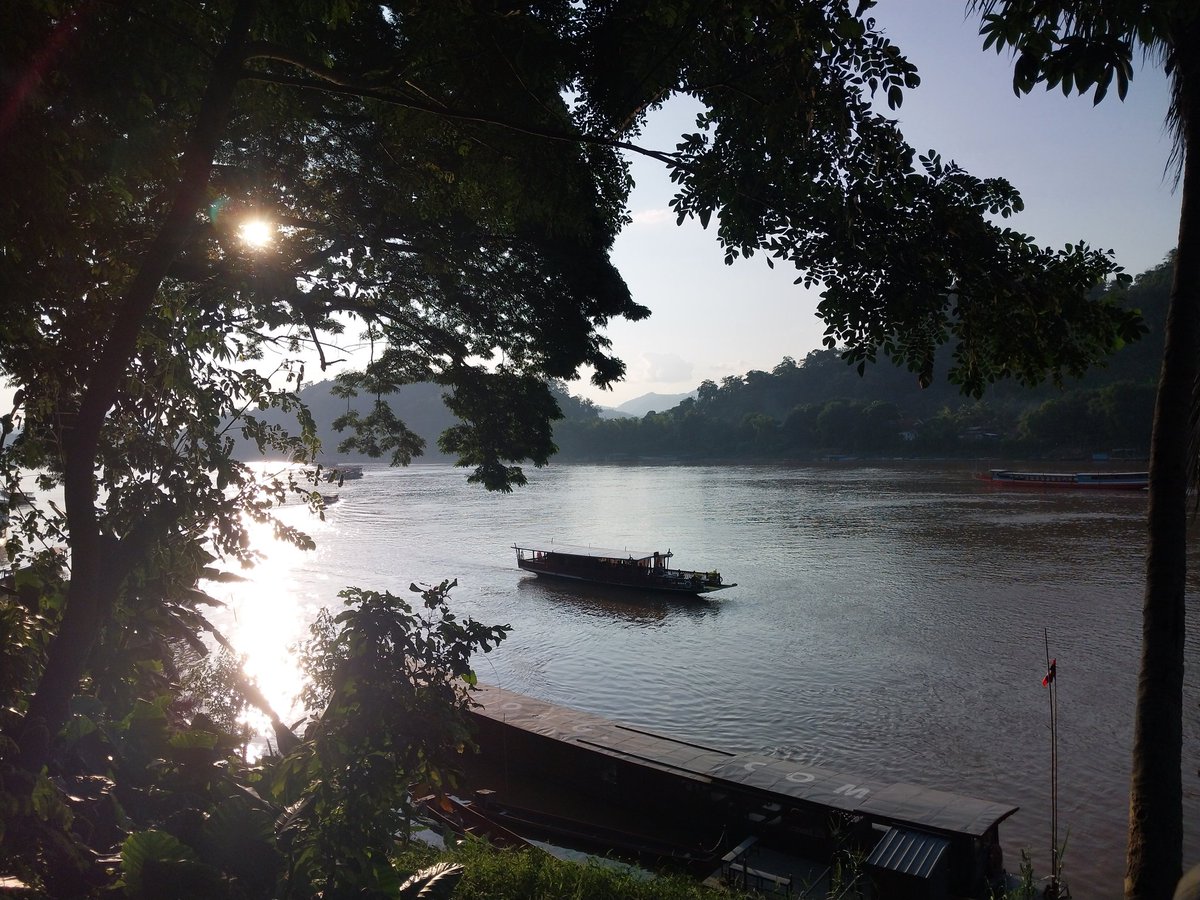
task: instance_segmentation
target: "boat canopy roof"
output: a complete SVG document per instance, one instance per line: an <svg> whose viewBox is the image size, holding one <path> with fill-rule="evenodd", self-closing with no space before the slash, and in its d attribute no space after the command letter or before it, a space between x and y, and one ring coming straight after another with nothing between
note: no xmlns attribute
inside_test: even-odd
<svg viewBox="0 0 1200 900"><path fill-rule="evenodd" d="M818 766L800 766L794 762L750 754L740 754L722 762L708 773L725 780L786 795L797 800L820 805L850 813L870 816L873 820L892 822L945 832L981 836L989 829L1017 811L1017 807L964 796L916 785L876 783Z"/></svg>
<svg viewBox="0 0 1200 900"><path fill-rule="evenodd" d="M750 753L736 753L660 735L482 683L473 697L481 704L473 712L542 737L707 784L722 783L760 792L775 799L869 817L872 822L913 828L936 833L980 837L1017 811L1018 807L911 784L878 782L825 767Z"/></svg>
<svg viewBox="0 0 1200 900"><path fill-rule="evenodd" d="M608 549L551 542L546 544L514 544L513 549L528 552L554 553L603 559L640 560L651 559L656 556L661 559L668 558L674 554L669 550L665 552L624 549Z"/></svg>
<svg viewBox="0 0 1200 900"><path fill-rule="evenodd" d="M1017 807L1007 804L972 798L918 785L898 783L890 785L884 790L864 800L857 809L860 814L904 824L912 824L949 832L981 836L1017 811Z"/></svg>

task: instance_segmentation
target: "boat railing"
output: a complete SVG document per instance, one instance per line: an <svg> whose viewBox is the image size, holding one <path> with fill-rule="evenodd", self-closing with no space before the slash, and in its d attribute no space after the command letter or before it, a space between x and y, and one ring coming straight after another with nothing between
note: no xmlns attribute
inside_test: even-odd
<svg viewBox="0 0 1200 900"><path fill-rule="evenodd" d="M693 581L706 584L721 584L721 575L718 571L705 572L677 569L659 569L665 578L676 581Z"/></svg>
<svg viewBox="0 0 1200 900"><path fill-rule="evenodd" d="M770 893L790 896L792 889L792 878L751 867L748 863L751 856L756 849L757 837L752 834L725 854L721 860L721 875L726 884L752 890L761 893Z"/></svg>
<svg viewBox="0 0 1200 900"><path fill-rule="evenodd" d="M731 863L728 867L727 884L735 885L745 890L751 890L761 894L777 894L790 897L792 890L792 881L790 877L752 868L738 863Z"/></svg>

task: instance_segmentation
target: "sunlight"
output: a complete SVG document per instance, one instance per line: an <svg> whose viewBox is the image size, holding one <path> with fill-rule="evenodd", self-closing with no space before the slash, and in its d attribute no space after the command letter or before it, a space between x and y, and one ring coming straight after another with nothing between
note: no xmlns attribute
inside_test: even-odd
<svg viewBox="0 0 1200 900"><path fill-rule="evenodd" d="M294 651L295 645L308 637L308 626L328 598L319 593L323 586L318 583L314 592L311 575L304 570L316 551L304 551L275 539L270 524L247 522L252 544L263 553L263 559L250 570L238 572L247 580L235 583L208 583L205 588L224 602L226 607L213 615L214 622L245 660L244 671L258 686L281 719L290 724L300 715L297 698L304 683ZM327 526L313 517L306 507L297 505L277 509L279 517L315 536ZM267 720L252 709L245 718L259 731L269 731Z"/></svg>
<svg viewBox="0 0 1200 900"><path fill-rule="evenodd" d="M273 223L266 219L248 219L240 225L238 232L240 239L251 249L256 250L265 248L274 240L275 230Z"/></svg>

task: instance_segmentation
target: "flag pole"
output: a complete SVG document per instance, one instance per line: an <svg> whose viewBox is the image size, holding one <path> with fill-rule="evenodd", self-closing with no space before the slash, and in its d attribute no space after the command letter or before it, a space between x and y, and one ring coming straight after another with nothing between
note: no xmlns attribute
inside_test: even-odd
<svg viewBox="0 0 1200 900"><path fill-rule="evenodd" d="M1047 627L1044 631L1046 666L1046 673L1042 683L1049 691L1048 695L1050 716L1051 746L1051 865L1050 882L1045 892L1045 900L1059 900L1063 897L1069 897L1069 892L1064 894L1059 881L1058 836L1058 767L1057 742L1056 658L1050 657Z"/></svg>

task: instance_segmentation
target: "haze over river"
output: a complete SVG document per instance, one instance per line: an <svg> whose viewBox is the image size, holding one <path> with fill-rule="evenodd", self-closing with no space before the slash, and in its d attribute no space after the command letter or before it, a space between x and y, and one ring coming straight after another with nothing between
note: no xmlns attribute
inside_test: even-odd
<svg viewBox="0 0 1200 900"><path fill-rule="evenodd" d="M345 483L322 523L299 506L283 510L285 519L305 526L319 547L306 553L264 541L268 556L244 585L213 585L233 602L226 625L266 691L285 709L298 688L296 666L287 649L346 584L409 595L408 585L458 578L451 606L483 622L514 626L499 650L475 660L481 680L656 731L735 751L761 752L882 781L912 782L1022 807L1001 829L1008 869L1016 872L1022 847L1030 850L1039 874L1048 872L1050 738L1043 633L1058 664L1060 837L1069 829L1065 876L1077 898L1116 898L1121 892L1144 557L1146 498L1137 492L999 491L971 478L977 465L948 463L840 464L813 466L558 466L528 470L530 485L505 496L466 484L466 471L448 466L368 467L364 479ZM516 570L512 545L550 542L675 553L674 566L719 571L737 586L700 600L660 599L537 579ZM1192 539L1184 730L1185 858L1200 863L1200 552Z"/></svg>

